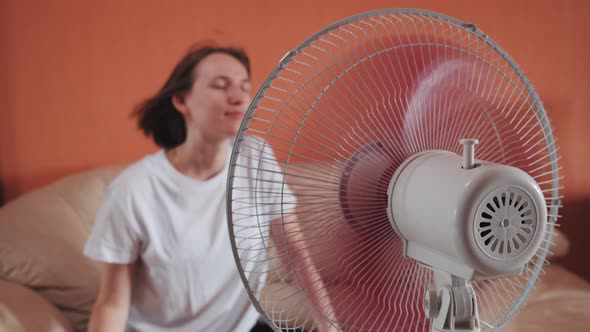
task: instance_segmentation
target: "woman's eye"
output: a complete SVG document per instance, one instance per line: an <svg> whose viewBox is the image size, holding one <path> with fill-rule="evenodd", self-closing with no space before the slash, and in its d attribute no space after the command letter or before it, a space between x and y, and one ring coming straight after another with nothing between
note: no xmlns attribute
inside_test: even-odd
<svg viewBox="0 0 590 332"><path fill-rule="evenodd" d="M243 82L242 85L242 90L245 92L250 92L251 88L251 86L250 82Z"/></svg>
<svg viewBox="0 0 590 332"><path fill-rule="evenodd" d="M215 80L217 81L213 81L212 86L215 89L226 89L228 85L227 82L226 82L222 80Z"/></svg>

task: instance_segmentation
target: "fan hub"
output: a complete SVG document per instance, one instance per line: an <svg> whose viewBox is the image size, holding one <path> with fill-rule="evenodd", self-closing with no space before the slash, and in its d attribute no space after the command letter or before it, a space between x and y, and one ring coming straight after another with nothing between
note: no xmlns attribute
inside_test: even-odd
<svg viewBox="0 0 590 332"><path fill-rule="evenodd" d="M501 226L505 228L509 226L510 226L510 220L508 219L504 219L501 224Z"/></svg>

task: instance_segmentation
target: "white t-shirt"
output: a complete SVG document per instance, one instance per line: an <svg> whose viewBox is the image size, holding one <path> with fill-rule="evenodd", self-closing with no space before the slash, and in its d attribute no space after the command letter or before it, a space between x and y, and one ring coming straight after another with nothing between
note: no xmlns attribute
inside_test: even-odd
<svg viewBox="0 0 590 332"><path fill-rule="evenodd" d="M239 275L231 248L226 215L226 183L229 160L223 171L207 181L197 181L181 174L170 163L162 150L140 160L123 171L111 184L85 248L85 255L103 262L124 264L138 261L126 331L154 331L195 332L199 331L234 332L250 331L259 315L250 301ZM252 137L246 137L242 143L238 159L234 183L247 199L243 206L245 214L264 216L240 218L239 223L247 229L261 233L259 226L281 216L281 201L294 203L294 197L284 183L280 169L269 146ZM253 192L268 192L281 193L265 200L273 204L256 206L252 202ZM266 276L258 274L256 285L262 284ZM255 246L264 248L263 235ZM249 266L250 271L258 268Z"/></svg>

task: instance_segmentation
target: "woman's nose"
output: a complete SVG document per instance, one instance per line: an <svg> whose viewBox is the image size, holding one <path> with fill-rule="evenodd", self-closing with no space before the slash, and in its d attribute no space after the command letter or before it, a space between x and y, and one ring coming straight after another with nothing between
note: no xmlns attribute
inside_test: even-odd
<svg viewBox="0 0 590 332"><path fill-rule="evenodd" d="M243 104L248 96L248 94L238 87L231 87L228 91L228 100L230 104L235 105Z"/></svg>

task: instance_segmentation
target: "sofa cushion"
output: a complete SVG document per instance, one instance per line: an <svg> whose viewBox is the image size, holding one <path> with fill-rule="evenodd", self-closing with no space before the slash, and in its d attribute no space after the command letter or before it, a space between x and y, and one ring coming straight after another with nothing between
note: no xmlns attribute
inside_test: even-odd
<svg viewBox="0 0 590 332"><path fill-rule="evenodd" d="M48 302L38 294L31 290L22 286L12 283L0 280L0 331L23 332L33 331L44 332L67 332L72 331L72 327L70 323L59 310Z"/></svg>
<svg viewBox="0 0 590 332"><path fill-rule="evenodd" d="M96 295L99 277L97 264L83 256L82 249L94 220L94 216L109 183L123 168L123 166L110 166L73 175L16 199L0 209L0 279L17 283L37 291L50 302L60 309L77 330L83 330Z"/></svg>

